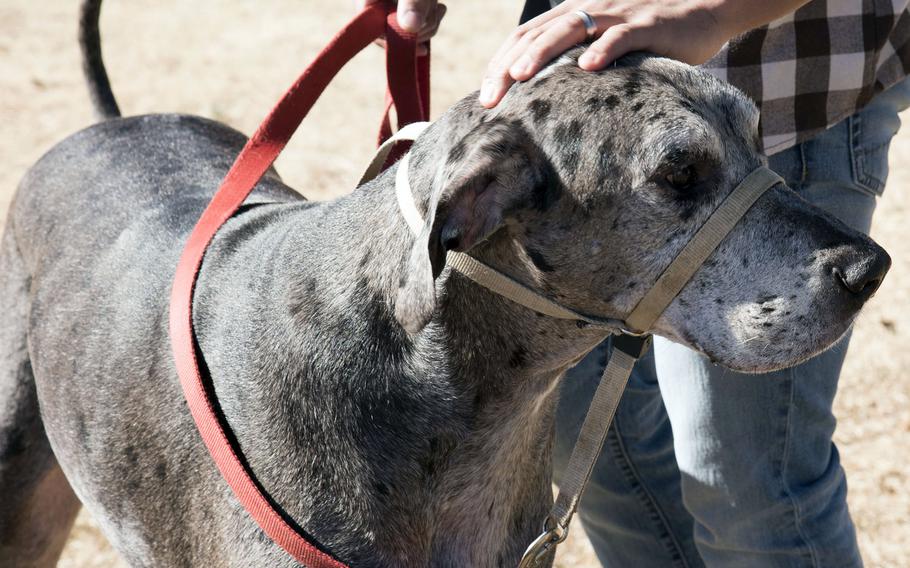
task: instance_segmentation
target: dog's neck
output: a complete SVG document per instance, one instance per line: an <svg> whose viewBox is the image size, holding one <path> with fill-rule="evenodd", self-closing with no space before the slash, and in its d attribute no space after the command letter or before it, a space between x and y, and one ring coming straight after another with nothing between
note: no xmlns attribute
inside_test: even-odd
<svg viewBox="0 0 910 568"><path fill-rule="evenodd" d="M424 330L410 337L394 319L394 302L413 238L397 208L393 170L345 198L299 213L316 233L290 233L271 260L277 273L288 274L271 284L286 310L279 334L269 339L292 353L263 406L270 405L258 425L263 446L251 450L250 462L271 461L263 477L297 481L294 487L277 487L274 495L294 517L320 510L319 499L341 499L312 518L345 517L340 534L317 524L306 526L331 549L351 556L387 554L390 562L400 564L402 556L424 556L418 566L441 559L460 565L482 565L500 555L510 563L537 534L550 502L550 450L558 380L567 367L602 338L597 332L579 330L575 323L547 318L494 294L446 269L437 282L438 305L434 318ZM478 258L526 282L534 282L534 268L505 234L472 251ZM413 171L430 173L435 157L431 148L418 148L412 155ZM412 181L418 203L425 201L429 176ZM326 456L351 456L313 469L302 467ZM310 495L318 487L330 494ZM275 399L284 401L276 415ZM306 494L294 493L302 485ZM320 241L314 256L314 239Z"/></svg>

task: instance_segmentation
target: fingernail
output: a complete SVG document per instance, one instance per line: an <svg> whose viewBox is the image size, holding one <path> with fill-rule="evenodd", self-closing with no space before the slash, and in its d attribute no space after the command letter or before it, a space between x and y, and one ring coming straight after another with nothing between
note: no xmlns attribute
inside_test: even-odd
<svg viewBox="0 0 910 568"><path fill-rule="evenodd" d="M519 75L524 76L530 73L532 66L532 62L529 57L523 56L511 67L510 72L513 76Z"/></svg>
<svg viewBox="0 0 910 568"><path fill-rule="evenodd" d="M419 13L415 10L407 10L399 19L399 24L404 30L415 33L419 31L422 25L422 20Z"/></svg>
<svg viewBox="0 0 910 568"><path fill-rule="evenodd" d="M482 85L479 99L481 103L488 103L492 101L493 95L493 83L489 78L483 81Z"/></svg>
<svg viewBox="0 0 910 568"><path fill-rule="evenodd" d="M584 53L579 61L579 66L588 70L599 70L604 66L605 58L602 54L594 54Z"/></svg>

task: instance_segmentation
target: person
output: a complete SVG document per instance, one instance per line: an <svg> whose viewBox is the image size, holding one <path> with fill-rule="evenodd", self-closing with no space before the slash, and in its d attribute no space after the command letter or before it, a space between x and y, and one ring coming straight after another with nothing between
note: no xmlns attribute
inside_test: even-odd
<svg viewBox="0 0 910 568"><path fill-rule="evenodd" d="M704 356L658 337L650 354L639 362L624 394L597 467L581 501L580 516L600 561L607 567L850 567L863 565L846 500L847 482L832 438L835 426L832 405L848 341L848 336L837 346L794 368L757 376L743 375L712 365ZM763 0L527 0L520 25L493 56L481 87L481 104L494 107L514 81L526 80L565 50L594 36L578 61L581 68L595 72L629 51L644 50L700 66L744 91L760 106L762 142L770 164L796 193L860 231L867 232L888 175L888 148L901 123L898 113L910 105L910 15L907 0ZM610 350L609 340L589 354L563 381L557 424L554 471L557 483ZM431 17L440 5L428 0L403 0L398 6Z"/></svg>

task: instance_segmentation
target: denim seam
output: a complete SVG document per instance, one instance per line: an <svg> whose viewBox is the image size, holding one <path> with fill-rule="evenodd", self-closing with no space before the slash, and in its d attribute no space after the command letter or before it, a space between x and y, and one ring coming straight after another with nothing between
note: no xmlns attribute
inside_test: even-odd
<svg viewBox="0 0 910 568"><path fill-rule="evenodd" d="M798 146L800 158L800 178L799 182L800 190L804 186L808 178L808 161L806 157L806 153L805 144L799 144Z"/></svg>
<svg viewBox="0 0 910 568"><path fill-rule="evenodd" d="M874 170L874 166L871 168L867 167L867 160L869 156L886 149L890 146L890 142L859 150L852 150L854 157L856 168L856 182L865 190L874 196L879 197L887 181L868 171L871 169Z"/></svg>
<svg viewBox="0 0 910 568"><path fill-rule="evenodd" d="M886 181L868 172L864 161L868 155L890 145L890 141L869 148L859 149L857 141L862 135L863 124L860 115L855 115L848 118L848 148L853 182L862 191L875 197L880 196Z"/></svg>
<svg viewBox="0 0 910 568"><path fill-rule="evenodd" d="M645 508L647 509L652 520L656 520L656 524L660 525L659 530L663 530L666 536L658 534L658 540L663 544L673 560L675 565L684 568L690 568L683 550L665 514L652 494L647 488L638 472L627 451L621 435L618 420L614 419L611 429L614 436L608 436L607 443L610 447L612 452L627 480Z"/></svg>
<svg viewBox="0 0 910 568"><path fill-rule="evenodd" d="M780 470L780 481L785 494L792 507L794 518L794 524L796 531L806 548L813 568L819 568L817 553L811 542L802 529L802 521L798 501L794 496L786 480L786 473L789 463L789 456L792 427L792 411L794 400L796 375L794 369L790 367L787 371L789 388L789 398L787 406L787 416L785 424L784 442Z"/></svg>

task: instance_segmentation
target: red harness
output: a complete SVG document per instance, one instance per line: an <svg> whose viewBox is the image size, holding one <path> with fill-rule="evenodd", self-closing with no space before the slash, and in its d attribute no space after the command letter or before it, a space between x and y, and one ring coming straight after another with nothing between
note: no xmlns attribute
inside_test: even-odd
<svg viewBox="0 0 910 568"><path fill-rule="evenodd" d="M364 9L334 37L279 101L238 156L212 200L201 216L188 239L176 270L170 305L170 335L178 373L192 416L211 456L240 503L268 536L298 561L311 568L341 568L345 566L306 537L298 527L284 518L270 502L268 496L252 476L226 434L229 426L216 412L200 371L192 321L192 301L195 282L207 247L220 227L234 214L278 155L330 81L346 62L377 38L385 34L387 45L387 101L379 136L381 142L391 135L389 111L394 104L400 126L429 118L429 56L416 58L416 37L398 27L393 8L376 3Z"/></svg>

